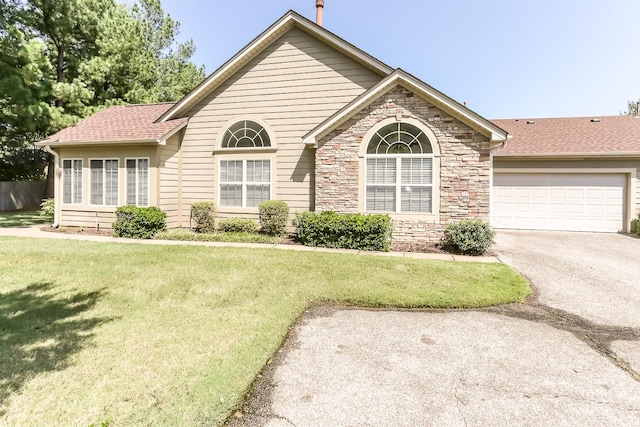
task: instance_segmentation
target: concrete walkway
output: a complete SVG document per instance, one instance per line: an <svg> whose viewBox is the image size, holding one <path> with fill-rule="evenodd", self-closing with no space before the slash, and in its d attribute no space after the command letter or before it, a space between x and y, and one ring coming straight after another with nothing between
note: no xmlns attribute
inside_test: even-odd
<svg viewBox="0 0 640 427"><path fill-rule="evenodd" d="M0 228L0 236L65 239L91 241L96 242L161 245L184 245L218 247L236 247L289 250L299 251L345 253L360 255L366 255L423 259L468 262L493 263L501 262L494 256L479 257L447 254L408 252L379 252L339 249L318 248L299 245L283 244L264 244L221 242L205 242L162 240L143 240L94 235L73 234L42 231L43 224L24 227L14 227Z"/></svg>

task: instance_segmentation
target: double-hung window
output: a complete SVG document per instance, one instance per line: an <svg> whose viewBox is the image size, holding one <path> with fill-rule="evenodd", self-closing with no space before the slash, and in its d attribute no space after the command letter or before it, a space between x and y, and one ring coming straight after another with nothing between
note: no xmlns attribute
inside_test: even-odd
<svg viewBox="0 0 640 427"><path fill-rule="evenodd" d="M82 204L82 159L63 159L63 203L68 204Z"/></svg>
<svg viewBox="0 0 640 427"><path fill-rule="evenodd" d="M225 207L258 207L259 204L270 199L271 181L271 160L222 160L220 163L220 206Z"/></svg>
<svg viewBox="0 0 640 427"><path fill-rule="evenodd" d="M373 135L367 147L365 183L366 191L366 211L373 212L414 213L433 213L433 153L431 144L425 133L415 126L407 123L397 122L384 126Z"/></svg>
<svg viewBox="0 0 640 427"><path fill-rule="evenodd" d="M137 159L126 159L126 204L144 207L148 206L149 202L149 158L139 158Z"/></svg>
<svg viewBox="0 0 640 427"><path fill-rule="evenodd" d="M114 206L118 205L118 159L90 159L90 203L93 205L99 205Z"/></svg>

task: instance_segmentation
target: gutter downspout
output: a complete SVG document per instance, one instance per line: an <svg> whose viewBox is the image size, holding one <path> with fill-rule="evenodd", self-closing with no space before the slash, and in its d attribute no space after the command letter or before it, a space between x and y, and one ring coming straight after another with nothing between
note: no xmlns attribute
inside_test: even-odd
<svg viewBox="0 0 640 427"><path fill-rule="evenodd" d="M59 179L60 172L59 167L59 154L48 145L43 146L46 151L54 156L54 216L54 221L52 225L53 228L58 228L60 220L61 212L61 206L59 194L58 194L60 190Z"/></svg>

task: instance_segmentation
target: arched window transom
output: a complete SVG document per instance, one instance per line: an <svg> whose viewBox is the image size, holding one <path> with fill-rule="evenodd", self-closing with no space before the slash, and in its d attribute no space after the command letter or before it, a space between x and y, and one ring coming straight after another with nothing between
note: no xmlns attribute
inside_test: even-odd
<svg viewBox="0 0 640 427"><path fill-rule="evenodd" d="M374 212L417 213L433 213L433 148L427 135L417 127L411 124L403 122L395 122L384 126L374 133L368 142L365 160L366 167L365 180L366 194L365 211Z"/></svg>
<svg viewBox="0 0 640 427"><path fill-rule="evenodd" d="M412 154L417 155L422 154L433 153L432 148L428 138L422 131L415 126L407 123L398 122L386 125L376 132L371 139L368 146L367 154L389 155L396 154Z"/></svg>
<svg viewBox="0 0 640 427"><path fill-rule="evenodd" d="M235 123L227 129L222 140L221 148L260 148L271 147L271 141L268 133L263 126L253 121L247 120L243 120Z"/></svg>

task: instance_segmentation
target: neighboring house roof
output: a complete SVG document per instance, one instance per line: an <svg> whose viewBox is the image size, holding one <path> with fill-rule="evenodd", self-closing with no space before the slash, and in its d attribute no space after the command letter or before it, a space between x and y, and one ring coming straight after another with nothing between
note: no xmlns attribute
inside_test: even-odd
<svg viewBox="0 0 640 427"><path fill-rule="evenodd" d="M158 118L174 105L174 103L163 103L161 104L131 105L113 106L79 122L73 126L64 129L39 142L38 145L58 146L63 145L84 145L122 143L162 143L187 124L188 118L177 119L160 123L156 122Z"/></svg>
<svg viewBox="0 0 640 427"><path fill-rule="evenodd" d="M607 116L601 117L551 118L493 120L494 123L508 131L511 137L506 146L496 151L493 155L504 157L587 156L605 156L609 157L640 156L640 118L633 116Z"/></svg>
<svg viewBox="0 0 640 427"><path fill-rule="evenodd" d="M378 98L399 85L405 87L439 108L488 137L492 143L504 143L507 139L508 133L493 122L488 120L429 85L401 69L396 69L394 72L367 91L319 125L302 138L306 145L316 146L320 139L365 108Z"/></svg>
<svg viewBox="0 0 640 427"><path fill-rule="evenodd" d="M165 121L178 117L183 114L200 100L230 77L286 32L295 27L299 28L314 37L348 56L383 77L393 72L392 68L322 27L291 10L241 50L233 57L208 77L190 93L177 103L158 120Z"/></svg>

